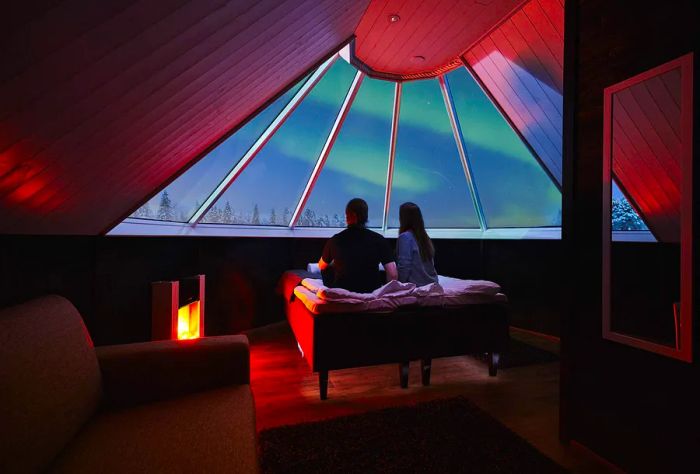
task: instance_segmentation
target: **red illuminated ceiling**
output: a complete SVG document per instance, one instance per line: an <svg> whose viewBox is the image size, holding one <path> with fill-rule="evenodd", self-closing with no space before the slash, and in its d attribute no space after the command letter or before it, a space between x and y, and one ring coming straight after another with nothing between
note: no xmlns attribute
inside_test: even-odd
<svg viewBox="0 0 700 474"><path fill-rule="evenodd" d="M355 56L372 71L402 77L408 77L418 74L431 74L458 64L459 55L524 2L522 0L372 0L356 31ZM396 23L390 21L391 15L398 15L399 19Z"/></svg>
<svg viewBox="0 0 700 474"><path fill-rule="evenodd" d="M518 11L472 47L464 56L466 62L490 92L512 122L535 151L552 176L561 184L562 172L563 80L564 7L563 0L531 0Z"/></svg>
<svg viewBox="0 0 700 474"><path fill-rule="evenodd" d="M97 234L119 220L214 142L351 36L370 0L351 1L331 0L209 0L156 2L148 0L69 0L61 2L15 2L3 7L0 54L0 233L60 233Z"/></svg>

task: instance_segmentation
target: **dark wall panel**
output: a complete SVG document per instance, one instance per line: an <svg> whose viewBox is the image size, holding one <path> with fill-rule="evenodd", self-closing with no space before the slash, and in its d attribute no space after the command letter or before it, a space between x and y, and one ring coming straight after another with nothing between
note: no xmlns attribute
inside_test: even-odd
<svg viewBox="0 0 700 474"><path fill-rule="evenodd" d="M565 271L572 295L562 339L564 358L562 377L566 384L562 389L566 436L579 441L629 472L686 472L689 467L697 464L697 454L700 444L697 434L700 366L697 362L698 344L697 316L694 322L695 362L690 364L602 339L601 288L601 239L603 120L603 92L604 88L694 50L698 23L697 2L691 1L629 3L600 0L574 0L567 3L567 8L576 8L575 14L566 17L575 21L565 27L568 32L576 30L567 46L574 50L574 61L568 67L574 78L567 75L574 112L573 136L565 139L566 143L574 143L570 187L565 189Z"/></svg>
<svg viewBox="0 0 700 474"><path fill-rule="evenodd" d="M148 340L150 336L150 281L175 279L198 273L206 274L206 333L212 335L238 332L284 319L282 301L275 291L280 275L289 268L305 268L306 264L319 258L325 239L227 238L55 237L18 237L4 237L0 252L0 308L47 293L61 294L72 300L83 316L96 344L122 343ZM436 240L436 266L441 274L474 279L487 278L499 282L510 299L513 325L558 335L562 278L559 265L561 246L559 241L506 241Z"/></svg>

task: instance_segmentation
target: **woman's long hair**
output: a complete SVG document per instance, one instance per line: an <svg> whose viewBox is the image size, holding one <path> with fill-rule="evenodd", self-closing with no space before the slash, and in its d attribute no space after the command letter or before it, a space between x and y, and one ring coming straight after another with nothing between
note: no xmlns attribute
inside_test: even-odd
<svg viewBox="0 0 700 474"><path fill-rule="evenodd" d="M423 217L420 208L415 204L411 202L406 202L401 205L399 211L400 233L411 231L418 245L421 257L423 261L431 260L434 256L434 248L430 239L425 229Z"/></svg>

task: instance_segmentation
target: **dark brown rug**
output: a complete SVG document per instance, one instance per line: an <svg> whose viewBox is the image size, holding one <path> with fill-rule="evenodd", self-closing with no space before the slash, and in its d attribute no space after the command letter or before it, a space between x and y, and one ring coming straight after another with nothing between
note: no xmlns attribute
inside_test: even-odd
<svg viewBox="0 0 700 474"><path fill-rule="evenodd" d="M556 354L540 348L520 341L516 339L511 338L509 342L509 351L501 355L499 363L499 369L505 369L524 366L548 363L558 361L560 357ZM487 361L485 356L474 356L486 365Z"/></svg>
<svg viewBox="0 0 700 474"><path fill-rule="evenodd" d="M282 427L263 431L259 437L262 471L267 474L288 473L558 473L567 472L518 436L466 399L459 397L428 402L406 407L392 408L317 422Z"/></svg>

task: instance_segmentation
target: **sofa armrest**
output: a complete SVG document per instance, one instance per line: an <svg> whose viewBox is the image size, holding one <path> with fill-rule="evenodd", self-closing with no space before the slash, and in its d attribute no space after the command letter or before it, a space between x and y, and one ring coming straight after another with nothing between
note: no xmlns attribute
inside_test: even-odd
<svg viewBox="0 0 700 474"><path fill-rule="evenodd" d="M242 335L206 337L193 340L177 341L166 340L162 341L97 347L96 351L102 375L103 401L107 408L123 407L175 397L182 395L229 385L248 384L250 379L248 338Z"/></svg>

